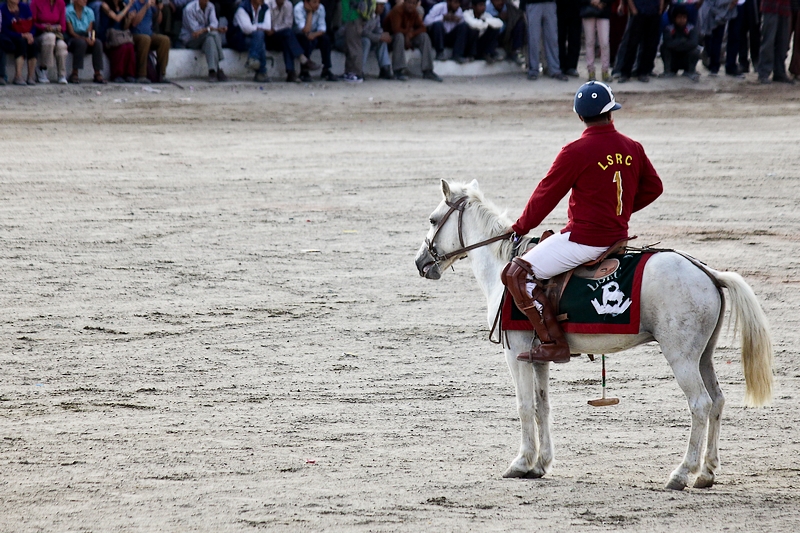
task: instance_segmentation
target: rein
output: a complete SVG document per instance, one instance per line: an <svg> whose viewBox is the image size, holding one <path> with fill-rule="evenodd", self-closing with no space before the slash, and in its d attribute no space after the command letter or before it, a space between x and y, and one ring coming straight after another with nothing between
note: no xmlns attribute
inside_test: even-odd
<svg viewBox="0 0 800 533"><path fill-rule="evenodd" d="M463 223L463 214L467 198L464 197L453 203L448 200L444 200L450 208L440 221L438 226L431 239L426 238L425 242L429 253L437 264L470 251L498 241L505 240L512 236L514 232L508 232L479 242L468 246L464 243L462 227ZM461 248L443 255L439 255L435 248L434 242L438 234L454 211L458 211L458 235Z"/></svg>

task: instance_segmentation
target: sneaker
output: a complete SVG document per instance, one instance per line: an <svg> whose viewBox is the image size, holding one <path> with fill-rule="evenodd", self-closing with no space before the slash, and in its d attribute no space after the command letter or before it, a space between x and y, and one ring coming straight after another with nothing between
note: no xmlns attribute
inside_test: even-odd
<svg viewBox="0 0 800 533"><path fill-rule="evenodd" d="M339 81L339 77L335 75L329 70L326 69L322 71L320 78L324 80L330 82L335 82ZM363 82L363 78L359 78L358 76L353 75L357 79L352 81L354 83L358 83Z"/></svg>
<svg viewBox="0 0 800 533"><path fill-rule="evenodd" d="M435 58L436 61L445 61L445 55L444 51L440 52L437 52Z"/></svg>
<svg viewBox="0 0 800 533"><path fill-rule="evenodd" d="M579 77L579 73L576 69L572 68L570 69L569 69L564 73L568 76L573 77Z"/></svg>
<svg viewBox="0 0 800 533"><path fill-rule="evenodd" d="M531 72L527 74L527 78L529 81L533 81L538 80L539 76L539 74L534 72Z"/></svg>
<svg viewBox="0 0 800 533"><path fill-rule="evenodd" d="M603 70L602 73L602 81L608 83L612 81L612 77L610 73L607 70Z"/></svg>
<svg viewBox="0 0 800 533"><path fill-rule="evenodd" d="M309 59L303 67L304 69L309 71L313 71L317 70L321 68L321 65L318 64Z"/></svg>
<svg viewBox="0 0 800 533"><path fill-rule="evenodd" d="M221 68L217 72L217 80L221 82L225 82L229 81L227 76Z"/></svg>
<svg viewBox="0 0 800 533"><path fill-rule="evenodd" d="M364 81L363 78L354 73L345 73L339 78L343 81L350 83L361 83Z"/></svg>
<svg viewBox="0 0 800 533"><path fill-rule="evenodd" d="M129 83L135 83L137 82L136 78L129 76L124 78L124 82Z"/></svg>
<svg viewBox="0 0 800 533"><path fill-rule="evenodd" d="M561 81L569 81L568 77L564 74L560 72L559 73L553 74L550 77L553 79Z"/></svg>
<svg viewBox="0 0 800 533"><path fill-rule="evenodd" d="M311 83L313 81L309 72L305 70L301 70L301 72L299 76L300 81L307 83Z"/></svg>
<svg viewBox="0 0 800 533"><path fill-rule="evenodd" d="M596 79L596 72L594 69L590 69L589 71L588 69L588 81L595 81Z"/></svg>
<svg viewBox="0 0 800 533"><path fill-rule="evenodd" d="M266 73L264 72L256 72L254 76L254 82L261 83L267 83L269 82L269 78L268 78Z"/></svg>
<svg viewBox="0 0 800 533"><path fill-rule="evenodd" d="M518 51L514 54L513 58L514 62L520 66L525 64L526 62L526 58L525 56L522 52Z"/></svg>
<svg viewBox="0 0 800 533"><path fill-rule="evenodd" d="M47 70L45 69L41 69L37 67L35 70L36 70L36 79L37 83L43 84L47 84L51 82L50 81L47 74Z"/></svg>
<svg viewBox="0 0 800 533"><path fill-rule="evenodd" d="M735 72L726 72L726 75L737 79L742 79L746 78L745 74L737 71Z"/></svg>
<svg viewBox="0 0 800 533"><path fill-rule="evenodd" d="M394 79L398 80L399 81L408 81L409 78L406 69L401 69L394 73Z"/></svg>
<svg viewBox="0 0 800 533"><path fill-rule="evenodd" d="M15 77L12 83L15 85L22 86L26 86L28 85L27 82L20 77Z"/></svg>
<svg viewBox="0 0 800 533"><path fill-rule="evenodd" d="M63 84L65 85L69 83L66 77L64 76L59 76L57 82L59 84Z"/></svg>
<svg viewBox="0 0 800 533"><path fill-rule="evenodd" d="M113 83L126 83L126 81L124 78L120 77L117 77L112 80Z"/></svg>
<svg viewBox="0 0 800 533"><path fill-rule="evenodd" d="M299 83L300 81L296 72L297 71L287 71L287 75L286 82L289 83L295 83L295 82Z"/></svg>
<svg viewBox="0 0 800 533"><path fill-rule="evenodd" d="M260 70L261 66L259 59L251 56L249 56L245 63L245 69L256 71Z"/></svg>
<svg viewBox="0 0 800 533"><path fill-rule="evenodd" d="M641 75L637 77L637 80L642 83L647 83L650 81L648 76L646 75Z"/></svg>
<svg viewBox="0 0 800 533"><path fill-rule="evenodd" d="M629 81L631 77L620 75L618 82L621 83L625 83Z"/></svg>
<svg viewBox="0 0 800 533"><path fill-rule="evenodd" d="M433 70L431 70L423 72L423 79L439 82L442 82L443 80L441 77L436 74Z"/></svg>
<svg viewBox="0 0 800 533"><path fill-rule="evenodd" d="M700 74L696 72L684 72L683 75L684 76L688 78L693 82L698 82L700 77Z"/></svg>
<svg viewBox="0 0 800 533"><path fill-rule="evenodd" d="M151 82L149 78L145 77L138 77L140 78L136 78L135 82L137 83L146 84L151 84Z"/></svg>
<svg viewBox="0 0 800 533"><path fill-rule="evenodd" d="M761 84L771 84L772 82L771 78L759 76L758 78L758 82Z"/></svg>
<svg viewBox="0 0 800 533"><path fill-rule="evenodd" d="M457 64L462 65L467 63L468 61L468 59L464 57L455 57L457 58L453 58L453 59Z"/></svg>
<svg viewBox="0 0 800 533"><path fill-rule="evenodd" d="M667 79L671 78L674 78L678 75L674 72L668 71L670 72L664 72L658 77Z"/></svg>

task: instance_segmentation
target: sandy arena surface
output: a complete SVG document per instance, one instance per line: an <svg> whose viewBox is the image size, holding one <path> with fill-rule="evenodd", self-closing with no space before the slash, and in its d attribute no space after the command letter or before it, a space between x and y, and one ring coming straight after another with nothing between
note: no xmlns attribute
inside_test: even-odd
<svg viewBox="0 0 800 533"><path fill-rule="evenodd" d="M800 526L800 148L800 88L704 79L697 87L682 79L622 86L617 96L625 108L615 115L618 129L642 142L665 183L665 195L631 221L639 241L687 250L716 269L738 271L753 285L774 332L776 391L772 407L745 410L737 340L725 334L714 358L726 398L717 484L710 490L665 491L663 485L685 451L690 422L685 400L655 343L609 358L609 394L622 399L615 408L593 409L585 401L599 396L600 363L585 358L552 368L551 394L556 463L542 480L503 480L501 474L518 452L519 432L513 389L501 350L488 342L484 301L466 260L436 282L420 279L412 262L440 196L439 179L478 180L487 196L515 217L562 145L579 135L582 126L570 109L576 83L502 77L431 82L254 86L250 84L162 86L160 93L141 92L141 87L7 87L0 91L0 224L0 302L0 531L529 531L797 531ZM557 228L565 222L565 201L543 226Z"/></svg>

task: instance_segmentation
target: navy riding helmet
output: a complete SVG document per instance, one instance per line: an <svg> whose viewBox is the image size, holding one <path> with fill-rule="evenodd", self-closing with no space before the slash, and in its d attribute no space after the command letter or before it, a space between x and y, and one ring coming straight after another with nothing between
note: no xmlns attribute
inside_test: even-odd
<svg viewBox="0 0 800 533"><path fill-rule="evenodd" d="M580 87L577 92L574 99L574 111L580 116L584 118L590 118L595 117L609 111L614 111L620 109L621 105L615 101L613 92L609 86L604 83L597 81L590 81Z"/></svg>

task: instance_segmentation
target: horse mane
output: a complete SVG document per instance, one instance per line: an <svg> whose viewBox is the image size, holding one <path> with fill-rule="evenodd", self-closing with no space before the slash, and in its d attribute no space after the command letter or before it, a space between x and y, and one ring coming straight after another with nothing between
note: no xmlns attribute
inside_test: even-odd
<svg viewBox="0 0 800 533"><path fill-rule="evenodd" d="M452 196L451 201L456 201L463 197L467 197L467 205L472 207L481 231L488 237L504 234L511 231L512 220L507 216L507 210L502 211L490 201L486 199L479 189L470 185L458 182L449 184ZM513 250L511 240L503 240L490 246L497 258L506 261L510 260Z"/></svg>

